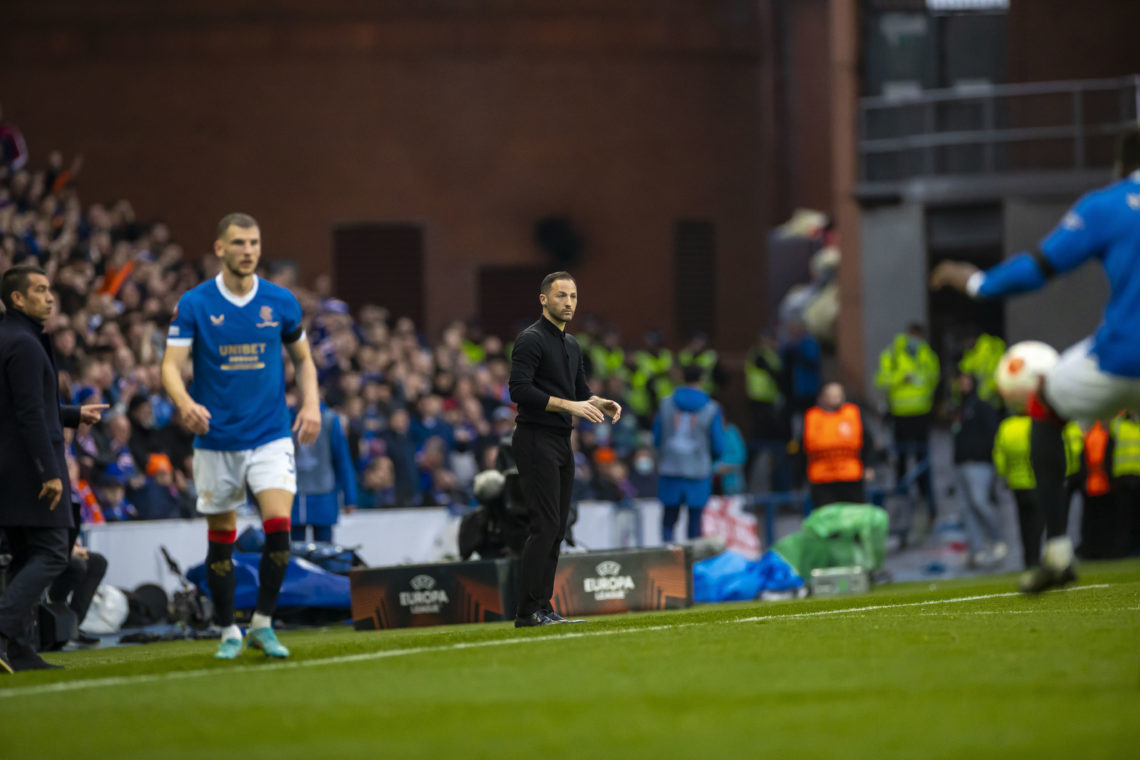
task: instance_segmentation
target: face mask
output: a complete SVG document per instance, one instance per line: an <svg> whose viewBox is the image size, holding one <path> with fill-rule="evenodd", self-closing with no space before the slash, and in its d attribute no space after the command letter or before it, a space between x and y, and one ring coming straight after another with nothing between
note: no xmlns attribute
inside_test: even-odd
<svg viewBox="0 0 1140 760"><path fill-rule="evenodd" d="M649 458L643 457L635 460L634 465L635 470L640 474L647 475L652 472L654 465L653 460Z"/></svg>

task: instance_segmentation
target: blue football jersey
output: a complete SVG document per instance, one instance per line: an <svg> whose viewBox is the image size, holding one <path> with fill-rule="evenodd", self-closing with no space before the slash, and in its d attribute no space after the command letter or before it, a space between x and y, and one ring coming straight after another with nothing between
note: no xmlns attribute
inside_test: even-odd
<svg viewBox="0 0 1140 760"><path fill-rule="evenodd" d="M249 293L240 298L227 290L220 273L214 280L207 281L182 295L168 331L167 346L192 346L193 378L189 391L194 400L207 408L211 415L209 432L194 439L196 448L225 451L248 450L291 435L290 415L285 402L285 386L282 353L283 346L305 338L301 324L302 312L296 298L286 289L256 277Z"/></svg>
<svg viewBox="0 0 1140 760"><path fill-rule="evenodd" d="M1103 321L1094 334L1092 353L1097 357L1100 368L1106 373L1133 378L1140 377L1140 170L1119 181L1083 196L1040 244L1040 252L1058 273L1065 273L1094 258L1103 265L1110 285L1110 299L1105 309ZM978 292L981 297L996 297L1038 289L1047 279L1030 255L1022 254L987 271Z"/></svg>

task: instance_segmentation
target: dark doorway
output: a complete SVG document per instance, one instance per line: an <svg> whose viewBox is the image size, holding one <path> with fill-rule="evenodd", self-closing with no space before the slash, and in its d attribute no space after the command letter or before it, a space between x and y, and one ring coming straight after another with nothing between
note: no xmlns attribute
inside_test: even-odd
<svg viewBox="0 0 1140 760"><path fill-rule="evenodd" d="M675 336L678 341L684 341L695 332L704 332L714 343L716 339L716 246L715 227L712 222L701 220L681 220L676 223L674 231L674 254Z"/></svg>
<svg viewBox="0 0 1140 760"><path fill-rule="evenodd" d="M420 225L401 223L350 223L334 228L334 258L335 292L355 310L366 303L386 307L393 318L407 316L414 320L419 329L424 329L424 274L423 229Z"/></svg>
<svg viewBox="0 0 1140 760"><path fill-rule="evenodd" d="M982 269L992 267L1003 259L1003 243L1002 208L996 204L973 204L953 207L934 207L927 210L926 222L928 259L928 271L943 260L966 260ZM944 383L949 380L963 352L968 349L977 335L983 332L1004 338L1004 308L1002 300L976 301L948 288L929 295L929 334L931 344L943 362L942 374Z"/></svg>

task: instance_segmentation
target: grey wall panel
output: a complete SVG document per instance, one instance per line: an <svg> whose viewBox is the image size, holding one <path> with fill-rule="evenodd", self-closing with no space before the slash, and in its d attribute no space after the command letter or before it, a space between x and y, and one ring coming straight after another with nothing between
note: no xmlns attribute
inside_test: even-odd
<svg viewBox="0 0 1140 760"><path fill-rule="evenodd" d="M1099 323L1109 293L1107 280L1099 263L1090 262L1071 274L1058 278L1038 292L1010 299L1006 312L1006 335L1010 343L1031 339L1042 340L1061 350L1091 334ZM1006 199L1004 218L1004 246L1007 257L1031 248L1053 229L1071 205L1069 201L1011 199Z"/></svg>
<svg viewBox="0 0 1140 760"><path fill-rule="evenodd" d="M925 323L927 319L926 256L923 206L909 203L900 205L863 209L860 226L863 295L864 373L867 388L872 390L874 376L878 367L878 356L898 332L914 321Z"/></svg>

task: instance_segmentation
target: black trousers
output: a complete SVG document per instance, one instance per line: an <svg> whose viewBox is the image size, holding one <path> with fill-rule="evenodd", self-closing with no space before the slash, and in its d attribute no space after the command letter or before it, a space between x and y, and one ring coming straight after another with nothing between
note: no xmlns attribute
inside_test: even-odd
<svg viewBox="0 0 1140 760"><path fill-rule="evenodd" d="M906 475L908 468L908 454L914 456L916 465L929 456L929 444L932 416L928 413L923 415L909 416L892 416L894 441L898 451L896 462L896 478L901 481ZM926 501L928 511L933 517L935 510L930 467L917 480L919 491Z"/></svg>
<svg viewBox="0 0 1140 760"><path fill-rule="evenodd" d="M106 572L109 563L103 555L89 551L87 560L72 556L67 567L50 586L49 598L54 602L65 602L70 593L69 608L76 613L77 623L82 624L99 586Z"/></svg>
<svg viewBox="0 0 1140 760"><path fill-rule="evenodd" d="M517 615L523 617L540 610L550 611L560 547L566 530L574 478L574 462L569 433L532 426L519 426L514 433L512 450L518 466L520 486L530 515L529 533L519 561L519 589Z"/></svg>
<svg viewBox="0 0 1140 760"><path fill-rule="evenodd" d="M1019 528L1022 544L1024 567L1029 568L1037 567L1040 563L1041 549L1045 526L1044 516L1038 505L1036 494L1033 489L1021 489L1013 491L1018 513Z"/></svg>
<svg viewBox="0 0 1140 760"><path fill-rule="evenodd" d="M31 637L31 626L35 608L45 590L68 565L71 546L69 529L63 528L6 527L5 531L12 560L8 573L8 584L0 598L0 635L29 649L35 650Z"/></svg>
<svg viewBox="0 0 1140 760"><path fill-rule="evenodd" d="M861 504L866 502L864 482L861 480L811 484L809 490L812 501L812 508L816 509L834 503L852 503Z"/></svg>

